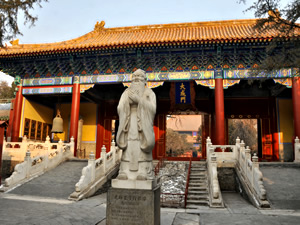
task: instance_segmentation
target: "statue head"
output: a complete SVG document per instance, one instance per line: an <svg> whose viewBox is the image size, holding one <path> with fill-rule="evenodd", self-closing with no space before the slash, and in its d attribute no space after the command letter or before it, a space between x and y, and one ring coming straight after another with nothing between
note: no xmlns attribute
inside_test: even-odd
<svg viewBox="0 0 300 225"><path fill-rule="evenodd" d="M146 82L146 73L145 71L141 69L137 69L132 75L132 82L141 82L145 84Z"/></svg>

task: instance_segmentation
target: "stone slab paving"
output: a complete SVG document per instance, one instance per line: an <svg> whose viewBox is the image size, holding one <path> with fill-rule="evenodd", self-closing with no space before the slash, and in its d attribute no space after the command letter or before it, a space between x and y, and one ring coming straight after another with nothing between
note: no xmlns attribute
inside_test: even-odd
<svg viewBox="0 0 300 225"><path fill-rule="evenodd" d="M68 161L61 164L57 167L26 183L16 188L8 193L19 195L40 196L55 198L62 198L67 199L71 193L75 191L75 184L79 181L81 174L82 168L86 166L88 162L82 161Z"/></svg>
<svg viewBox="0 0 300 225"><path fill-rule="evenodd" d="M294 170L278 168L272 168L262 169L268 179L273 182L266 186L269 195L272 202L272 209L257 209L244 199L237 193L222 193L226 208L222 209L212 209L208 207L202 206L196 209L187 209L161 208L161 225L241 225L256 225L260 224L269 225L289 225L300 224L300 210L297 205L289 202L300 200L300 192L297 190L292 190L298 183L298 190L300 182L297 177L298 169ZM65 197L67 194L57 190L58 195L52 195L44 196L37 191L35 186L30 186L35 189L25 195L23 191L21 194L15 193L0 193L0 225L16 225L14 224L30 225L34 224L41 225L83 225L105 225L106 209L106 193L105 193L77 202L68 201Z"/></svg>
<svg viewBox="0 0 300 225"><path fill-rule="evenodd" d="M89 198L78 202L68 201L64 199L57 199L34 196L22 196L22 200L14 198L18 195L14 195L7 193L0 193L0 225L7 225L19 224L30 225L34 224L41 225L66 225L70 224L75 225L79 224L88 225L105 225L106 209L106 193ZM161 225L215 225L219 224L223 225L236 224L255 225L259 224L289 225L299 224L300 218L300 210L284 210L278 209L258 210L243 199L236 193L223 193L225 204L227 208L223 209L213 209L206 207L199 207L199 209L193 209L187 210L183 209L165 208L161 208ZM16 196L13 198L10 196ZM50 199L53 201L48 201Z"/></svg>
<svg viewBox="0 0 300 225"><path fill-rule="evenodd" d="M299 189L300 181L300 163L266 163L259 166L263 174L264 178L264 185L266 189L267 193L267 197L273 209L300 209L300 187Z"/></svg>

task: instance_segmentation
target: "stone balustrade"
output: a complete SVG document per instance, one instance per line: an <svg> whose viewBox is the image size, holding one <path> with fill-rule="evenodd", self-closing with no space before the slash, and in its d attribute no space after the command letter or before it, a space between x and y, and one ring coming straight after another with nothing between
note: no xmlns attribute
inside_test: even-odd
<svg viewBox="0 0 300 225"><path fill-rule="evenodd" d="M101 157L95 160L94 152L90 154L87 166L82 169L82 175L79 181L75 186L75 191L70 195L69 199L74 200L80 200L90 196L96 192L100 186L104 184L111 175L116 168L117 170L121 159L122 154L122 150L115 146L114 140L111 144L111 148L109 152L106 152L106 148L104 145L101 149Z"/></svg>
<svg viewBox="0 0 300 225"><path fill-rule="evenodd" d="M220 187L218 179L217 166L217 157L215 152L213 151L215 150L211 142L211 140L208 136L207 141L207 143L206 143L208 151L207 159L208 175L209 181L210 203L211 207L222 207L224 206L221 193Z"/></svg>
<svg viewBox="0 0 300 225"><path fill-rule="evenodd" d="M295 158L294 162L300 162L300 144L299 139L297 136L295 139L294 148L295 154Z"/></svg>
<svg viewBox="0 0 300 225"><path fill-rule="evenodd" d="M63 143L61 140L57 143L51 143L49 136L44 143L40 142L28 143L26 137L24 137L22 143L17 144L17 142L5 142L3 146L4 146L4 151L11 151L12 147L18 154L22 154L17 151L23 152L25 147L27 150L25 156L24 161L16 165L14 171L10 177L5 180L4 184L5 185L1 187L0 191L6 191L12 188L17 185L25 182L34 177L54 168L64 161L72 157L74 153L74 138L71 138L71 143ZM39 152L33 151L35 156L32 156L31 150L34 150L39 148ZM18 144L19 148L13 148Z"/></svg>
<svg viewBox="0 0 300 225"><path fill-rule="evenodd" d="M217 167L225 164L229 165L233 163L236 170L238 176L246 188L247 193L250 198L257 207L268 207L269 203L267 201L266 195L266 191L263 185L263 175L259 169L258 158L255 153L251 159L251 151L248 145L245 149L245 143L238 138L236 140L236 145L212 145L210 138L208 136L206 145L208 150L208 168L210 184L211 194L214 197L211 199L212 203L219 203L222 199L217 176ZM216 151L217 149L221 149L221 151Z"/></svg>

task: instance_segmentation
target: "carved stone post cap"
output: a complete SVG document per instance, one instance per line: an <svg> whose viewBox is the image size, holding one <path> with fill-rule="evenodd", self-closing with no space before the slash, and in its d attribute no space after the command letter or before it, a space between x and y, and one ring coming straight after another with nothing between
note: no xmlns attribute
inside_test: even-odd
<svg viewBox="0 0 300 225"><path fill-rule="evenodd" d="M48 135L46 138L46 141L50 141L50 137Z"/></svg>
<svg viewBox="0 0 300 225"><path fill-rule="evenodd" d="M253 163L254 162L258 162L258 158L256 153L255 152L252 158Z"/></svg>
<svg viewBox="0 0 300 225"><path fill-rule="evenodd" d="M248 153L250 153L251 150L250 150L249 146L246 146L245 152Z"/></svg>
<svg viewBox="0 0 300 225"><path fill-rule="evenodd" d="M60 139L59 142L59 144L63 143L62 139Z"/></svg>
<svg viewBox="0 0 300 225"><path fill-rule="evenodd" d="M115 146L115 141L113 140L112 139L111 146Z"/></svg>
<svg viewBox="0 0 300 225"><path fill-rule="evenodd" d="M240 143L240 141L241 141L239 137L237 135L236 142L236 143Z"/></svg>
<svg viewBox="0 0 300 225"><path fill-rule="evenodd" d="M243 140L241 140L241 144L240 142L241 147L245 147L245 144Z"/></svg>
<svg viewBox="0 0 300 225"><path fill-rule="evenodd" d="M206 143L211 143L211 141L210 137L207 137L206 141L208 142Z"/></svg>
<svg viewBox="0 0 300 225"><path fill-rule="evenodd" d="M31 152L28 150L27 149L26 156L26 157L30 157L31 156Z"/></svg>
<svg viewBox="0 0 300 225"><path fill-rule="evenodd" d="M89 155L89 159L93 159L91 160L95 159L95 153L94 155L93 150Z"/></svg>
<svg viewBox="0 0 300 225"><path fill-rule="evenodd" d="M24 137L23 135L22 142L26 142L27 140L27 136L25 135Z"/></svg>
<svg viewBox="0 0 300 225"><path fill-rule="evenodd" d="M103 151L101 152L106 152L106 148L104 144L101 149Z"/></svg>
<svg viewBox="0 0 300 225"><path fill-rule="evenodd" d="M74 142L74 138L73 135L70 139L71 142Z"/></svg>
<svg viewBox="0 0 300 225"><path fill-rule="evenodd" d="M296 136L295 141L295 143L299 143L299 140L298 136Z"/></svg>

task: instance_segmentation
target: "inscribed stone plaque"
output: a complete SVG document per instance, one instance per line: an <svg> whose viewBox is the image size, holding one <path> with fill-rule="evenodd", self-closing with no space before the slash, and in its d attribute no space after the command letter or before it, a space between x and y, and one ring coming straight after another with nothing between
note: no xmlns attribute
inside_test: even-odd
<svg viewBox="0 0 300 225"><path fill-rule="evenodd" d="M107 225L156 225L160 225L160 187L153 190L122 189L116 188L110 188L108 192L107 201L107 213L106 211L107 219Z"/></svg>

